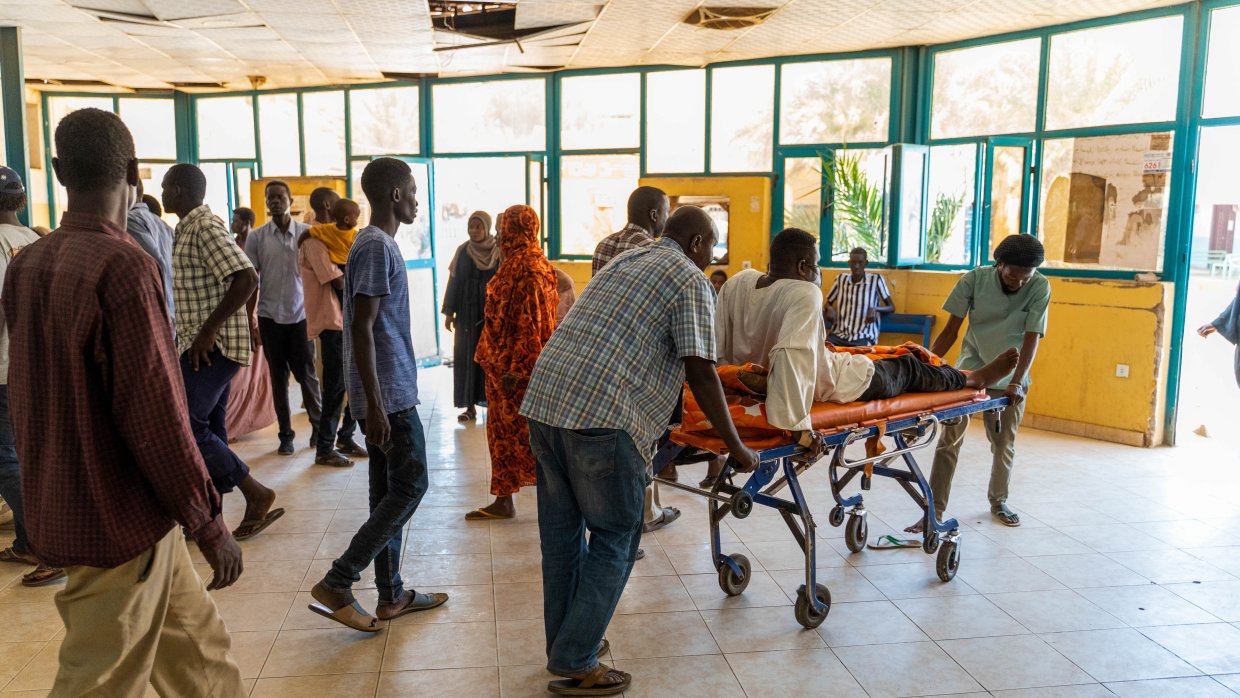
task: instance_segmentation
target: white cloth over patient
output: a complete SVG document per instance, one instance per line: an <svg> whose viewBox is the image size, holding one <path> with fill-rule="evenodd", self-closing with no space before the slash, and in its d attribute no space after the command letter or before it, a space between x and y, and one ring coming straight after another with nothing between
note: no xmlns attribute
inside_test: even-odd
<svg viewBox="0 0 1240 698"><path fill-rule="evenodd" d="M863 356L829 351L825 346L826 332L821 313L822 294L817 285L801 280L781 279L761 289L756 286L763 272L751 269L742 271L726 282L719 293L716 320L718 362L723 365L760 364L769 370L766 402L767 420L773 427L795 431L811 429L810 412L812 401L853 402L869 387L874 371L874 361Z"/></svg>

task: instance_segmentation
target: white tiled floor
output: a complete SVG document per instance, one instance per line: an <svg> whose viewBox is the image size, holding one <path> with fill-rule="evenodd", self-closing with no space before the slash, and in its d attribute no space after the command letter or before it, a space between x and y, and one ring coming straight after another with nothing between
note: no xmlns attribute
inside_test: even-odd
<svg viewBox="0 0 1240 698"><path fill-rule="evenodd" d="M760 506L748 520L729 519L723 531L724 551L745 553L755 568L746 593L731 599L721 592L708 554L705 500L674 491L663 496L685 513L681 520L643 541L648 557L637 564L609 632L613 664L635 674L630 696L906 696L955 694L1066 698L1233 695L1240 690L1240 501L1235 442L1186 435L1182 448L1142 450L1027 430L1021 436L1011 504L1022 513L1024 527L1007 530L991 520L985 498L990 454L981 433L970 433L953 491L951 512L963 522L961 572L949 585L937 581L932 558L918 550L847 552L840 530L825 524L830 499L825 466L807 472L804 483L821 526L817 581L830 587L834 606L818 630L803 630L793 619L792 598L803 579L801 554L778 516ZM214 594L234 638L234 651L254 696L419 696L486 698L545 695L537 525L533 489L519 494L516 521L465 523L463 513L488 501L488 464L483 425L459 426L450 402L450 373L441 367L421 373L432 487L410 526L403 571L409 583L452 595L443 609L399 620L377 636L362 636L307 611L308 592L366 516L367 469L335 470L313 466L308 448L289 459L276 456L272 429L244 439L237 447L258 478L276 489L288 514L264 534L244 544L247 571L236 587ZM57 587L30 590L18 584L19 566L0 568L0 685L5 695L45 695L54 676L62 627L51 601ZM918 515L897 486L880 479L866 496L871 537L901 528ZM235 524L242 500L236 494L226 497L227 516ZM361 600L373 607L373 579L364 579ZM690 466L682 477L695 482L705 466Z"/></svg>

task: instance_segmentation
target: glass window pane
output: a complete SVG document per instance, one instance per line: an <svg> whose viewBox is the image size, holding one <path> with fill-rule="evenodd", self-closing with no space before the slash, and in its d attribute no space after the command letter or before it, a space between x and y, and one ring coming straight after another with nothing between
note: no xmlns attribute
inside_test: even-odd
<svg viewBox="0 0 1240 698"><path fill-rule="evenodd" d="M993 150L991 179L989 244L992 258L994 250L1007 236L1028 232L1021 217L1025 181L1028 171L1026 160L1027 150L1022 146L996 146Z"/></svg>
<svg viewBox="0 0 1240 698"><path fill-rule="evenodd" d="M969 265L972 261L972 236L978 153L978 146L974 144L933 146L930 151L929 198L930 219L927 225L926 263Z"/></svg>
<svg viewBox="0 0 1240 698"><path fill-rule="evenodd" d="M639 148L640 75L636 73L565 77L560 83L562 111L561 132L561 146L563 150L602 148Z"/></svg>
<svg viewBox="0 0 1240 698"><path fill-rule="evenodd" d="M836 150L830 172L833 218L833 239L832 260L846 259L850 250L857 247L866 249L871 260L878 262L886 260L886 239L883 221L887 157L883 149Z"/></svg>
<svg viewBox="0 0 1240 698"><path fill-rule="evenodd" d="M1203 116L1212 117L1240 114L1240 90L1234 89L1240 74L1240 7L1231 7L1212 11L1210 16L1209 45L1206 69Z"/></svg>
<svg viewBox="0 0 1240 698"><path fill-rule="evenodd" d="M301 176L300 132L298 124L297 97L293 92L258 96L259 110L262 171L265 177Z"/></svg>
<svg viewBox="0 0 1240 698"><path fill-rule="evenodd" d="M1035 131L1040 57L1040 39L1029 39L937 53L934 59L932 106L932 138L939 138L1029 132Z"/></svg>
<svg viewBox="0 0 1240 698"><path fill-rule="evenodd" d="M437 306L436 301L442 294L436 293L433 270L425 268L407 269L409 289L409 303L411 327L421 329L441 325L441 320L436 313ZM439 354L440 349L436 342L437 336L435 332L413 331L412 336L414 354L420 365ZM451 355L452 346L447 344L444 348Z"/></svg>
<svg viewBox="0 0 1240 698"><path fill-rule="evenodd" d="M140 163L139 170L139 176L143 186L144 193L154 196L157 200L161 200L163 178L172 165L168 164L162 164ZM179 218L173 213L164 209L162 219L174 228Z"/></svg>
<svg viewBox="0 0 1240 698"><path fill-rule="evenodd" d="M201 98L196 101L198 120L199 158L204 159L226 158L251 159L255 157L253 106L251 98L247 96Z"/></svg>
<svg viewBox="0 0 1240 698"><path fill-rule="evenodd" d="M771 64L717 69L712 71L711 127L711 171L716 172L766 172L772 168L774 80L774 68Z"/></svg>
<svg viewBox="0 0 1240 698"><path fill-rule="evenodd" d="M303 109L306 174L310 176L327 175L345 175L344 95L342 91L324 92L309 92L303 94Z"/></svg>
<svg viewBox="0 0 1240 698"><path fill-rule="evenodd" d="M468 216L477 209L487 212L495 223L501 212L513 205L524 203L526 195L526 159L521 156L492 158L436 158L435 163L435 212L427 211L426 215L435 217L435 255L439 289L437 297L443 298L449 276L449 265L458 247L468 240ZM441 323L437 323L441 337L441 346L452 348L452 336Z"/></svg>
<svg viewBox="0 0 1240 698"><path fill-rule="evenodd" d="M1100 125L1175 120L1183 17L1174 16L1055 35L1051 39L1046 122L1046 129L1060 129Z"/></svg>
<svg viewBox="0 0 1240 698"><path fill-rule="evenodd" d="M1168 182L1173 151L1173 132L1160 132L1045 141L1043 154L1041 236L1046 246L1048 266L1064 268L1099 268L1154 271L1161 269L1167 219L1166 214Z"/></svg>
<svg viewBox="0 0 1240 698"><path fill-rule="evenodd" d="M119 114L133 136L138 157L142 159L164 159L173 160L177 159L174 104L172 99L140 98L120 98L119 103Z"/></svg>
<svg viewBox="0 0 1240 698"><path fill-rule="evenodd" d="M801 157L784 159L784 186L783 227L788 228L792 227L800 228L819 238L822 209L822 159L818 157Z"/></svg>
<svg viewBox="0 0 1240 698"><path fill-rule="evenodd" d="M545 94L545 78L478 82L438 84L433 87L434 147L435 152L519 152L544 150L546 121Z"/></svg>
<svg viewBox="0 0 1240 698"><path fill-rule="evenodd" d="M888 141L891 81L891 60L886 58L783 64L781 68L780 99L781 108L780 143L785 144L883 142Z"/></svg>
<svg viewBox="0 0 1240 698"><path fill-rule="evenodd" d="M426 162L409 162L416 185L415 197L418 207L418 212L413 223L408 225L402 224L397 234L396 238L405 260L426 259L432 258L431 231L431 224L434 213L429 205L429 170ZM359 228L369 224L370 208L361 186L361 176L369 160L353 160L350 165L350 176L352 184L352 198L360 207Z"/></svg>
<svg viewBox="0 0 1240 698"><path fill-rule="evenodd" d="M567 155L561 158L561 254L592 256L595 247L602 238L622 228L627 220L626 207L628 196L638 185L639 159L637 155Z"/></svg>
<svg viewBox="0 0 1240 698"><path fill-rule="evenodd" d="M703 173L705 162L705 129L706 115L704 70L686 70L682 71L655 71L647 74L646 145L646 172L671 173Z"/></svg>
<svg viewBox="0 0 1240 698"><path fill-rule="evenodd" d="M55 130L63 118L73 111L84 108L95 108L111 112L113 108L113 100L109 97L49 97L47 121L51 126L52 155L55 156ZM63 200L58 197L57 206L57 211L63 211Z"/></svg>
<svg viewBox="0 0 1240 698"><path fill-rule="evenodd" d="M350 90L349 95L352 155L415 154L420 153L420 135L419 88L415 86Z"/></svg>
<svg viewBox="0 0 1240 698"><path fill-rule="evenodd" d="M230 216L229 203L229 195L230 185L228 167L227 163L203 163L199 166L207 179L207 189L204 201L213 213L225 219Z"/></svg>

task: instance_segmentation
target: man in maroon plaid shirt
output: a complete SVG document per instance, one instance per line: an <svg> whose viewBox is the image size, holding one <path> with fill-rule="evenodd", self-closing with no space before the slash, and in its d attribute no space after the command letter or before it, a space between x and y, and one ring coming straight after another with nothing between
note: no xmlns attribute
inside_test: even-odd
<svg viewBox="0 0 1240 698"><path fill-rule="evenodd" d="M242 574L242 553L223 522L219 502L193 437L161 279L154 261L126 235L126 217L140 177L132 137L116 114L85 108L66 116L56 128L54 169L69 198L60 229L26 248L10 265L1 297L10 331L10 389L15 437L20 459L31 548L43 561L66 568L68 583L55 599L66 628L53 695L141 695L149 681L162 696L241 696L245 694L226 628L190 560L179 526L187 528L214 572L207 589L228 587Z"/></svg>

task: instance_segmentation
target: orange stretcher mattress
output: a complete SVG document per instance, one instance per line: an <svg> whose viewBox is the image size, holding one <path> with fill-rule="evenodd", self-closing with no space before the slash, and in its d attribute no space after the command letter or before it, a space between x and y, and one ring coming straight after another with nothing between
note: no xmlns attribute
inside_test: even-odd
<svg viewBox="0 0 1240 698"><path fill-rule="evenodd" d="M868 402L838 403L814 403L811 412L813 429L826 434L835 433L851 428L924 415L937 410L963 406L989 399L985 390L965 390L931 393L908 393L893 398ZM738 433L750 449L763 450L788 445L791 441L791 433L766 424L764 409L755 405L761 401L755 397L728 395L729 410L735 415L738 408L751 414L760 410L761 417L755 416L737 423ZM725 453L727 449L723 442L713 430L694 427L687 423L671 433L671 440L682 445L691 446L719 454ZM753 402L746 411L743 402ZM686 402L693 400L686 390ZM690 407L686 403L686 416L690 413Z"/></svg>

